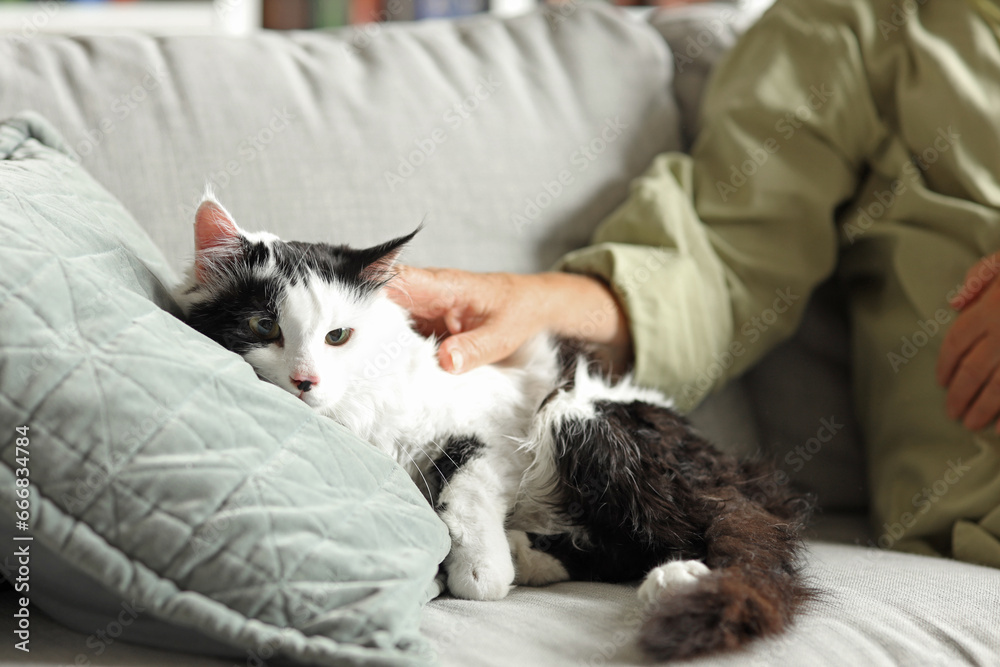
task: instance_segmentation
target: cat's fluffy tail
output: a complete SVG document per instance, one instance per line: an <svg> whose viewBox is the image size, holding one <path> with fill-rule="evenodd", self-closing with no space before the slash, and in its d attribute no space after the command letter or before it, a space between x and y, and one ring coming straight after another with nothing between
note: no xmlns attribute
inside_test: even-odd
<svg viewBox="0 0 1000 667"><path fill-rule="evenodd" d="M696 570L687 562L687 580L679 572L684 561L664 565L652 572L644 586L649 615L640 633L640 644L650 656L660 660L679 659L738 648L755 638L781 633L789 626L795 613L803 603L816 597L817 593L803 582L795 564L795 553L798 549L797 526L784 521L736 493L725 501L724 510L712 524L707 535L707 569L695 560ZM667 584L657 587L653 580L657 575Z"/></svg>
<svg viewBox="0 0 1000 667"><path fill-rule="evenodd" d="M564 386L547 398L538 414L531 439L535 446L537 466L526 477L528 487L540 488L566 529L565 534L534 537L532 547L558 559L574 580L629 581L648 576L639 594L651 603L651 611L640 634L640 643L651 656L659 659L682 658L737 648L754 638L779 633L788 626L801 604L815 596L798 575L799 532L809 512L809 502L775 481L772 468L764 463L741 462L718 451L698 434L659 397L626 381L612 386L591 374L580 360Z"/></svg>

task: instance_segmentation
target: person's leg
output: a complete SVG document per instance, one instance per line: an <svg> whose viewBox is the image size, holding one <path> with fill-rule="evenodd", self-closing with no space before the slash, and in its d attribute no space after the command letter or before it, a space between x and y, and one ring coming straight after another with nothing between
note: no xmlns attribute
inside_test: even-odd
<svg viewBox="0 0 1000 667"><path fill-rule="evenodd" d="M848 249L841 272L851 297L853 367L857 414L865 432L874 523L878 546L919 553L943 555L1000 568L1000 440L990 427L974 434L945 415L945 390L935 382L935 366L941 342L956 314L947 307L947 297L961 282L966 270L978 259L968 250L920 229L888 224L865 241L865 246Z"/></svg>

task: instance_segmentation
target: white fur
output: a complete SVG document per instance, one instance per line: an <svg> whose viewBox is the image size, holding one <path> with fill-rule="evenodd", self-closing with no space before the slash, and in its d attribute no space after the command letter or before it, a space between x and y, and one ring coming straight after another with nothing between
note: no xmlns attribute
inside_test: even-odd
<svg viewBox="0 0 1000 667"><path fill-rule="evenodd" d="M669 596L674 596L692 589L697 583L700 578L710 573L710 569L702 561L692 560L680 560L669 562L655 568L648 573L638 590L638 597L645 605L651 605Z"/></svg>

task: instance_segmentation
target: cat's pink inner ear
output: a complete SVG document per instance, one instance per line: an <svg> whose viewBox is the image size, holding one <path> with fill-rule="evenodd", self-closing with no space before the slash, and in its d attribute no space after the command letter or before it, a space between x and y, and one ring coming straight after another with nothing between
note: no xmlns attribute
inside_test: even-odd
<svg viewBox="0 0 1000 667"><path fill-rule="evenodd" d="M195 265L198 279L203 281L209 274L211 265L229 254L234 254L240 249L240 234L239 229L229 215L217 202L205 201L198 208L195 218L195 244L196 252Z"/></svg>

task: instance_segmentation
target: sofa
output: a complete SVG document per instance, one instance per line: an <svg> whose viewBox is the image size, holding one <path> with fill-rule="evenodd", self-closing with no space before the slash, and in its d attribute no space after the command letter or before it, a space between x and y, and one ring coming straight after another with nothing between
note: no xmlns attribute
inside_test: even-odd
<svg viewBox="0 0 1000 667"><path fill-rule="evenodd" d="M413 265L527 272L547 269L565 252L583 245L657 153L687 148L698 132L698 102L712 67L763 8L710 3L638 16L609 6L574 1L518 17L365 26L326 32L264 33L248 37L38 36L0 39L0 118L18 117L32 159L53 147L67 166L90 174L74 193L94 192L109 215L130 216L141 226L127 237L148 258L161 251L165 263L135 272L169 311L163 276L177 276L191 259L193 214L207 182L244 228L274 232L287 239L367 245L425 226L403 259ZM123 540L119 530L47 497L39 522L54 536L32 553L31 653L18 650L9 632L0 649L3 664L88 665L432 664L455 666L647 665L634 640L642 616L634 586L578 582L515 589L502 602L459 601L432 587L442 539L387 461L367 461L402 501L386 512L398 528L426 523L427 550L411 551L405 602L419 626L418 636L381 653L378 633L345 640L333 623L297 626L293 641L262 647L261 640L293 621L266 604L214 594L211 580L175 577L136 541ZM729 452L772 457L787 475L774 478L815 494L820 506L809 532L803 572L823 593L784 635L757 641L740 651L692 661L702 665L1000 665L1000 572L987 568L880 549L886 529L868 525L863 445L849 401L846 320L833 285L814 294L800 332L751 371L706 401L690 416L696 427ZM15 338L9 330L0 335L3 429L11 432L18 397L7 395ZM0 593L1 614L17 628L22 594L7 585ZM227 383L258 393L252 374L229 363ZM204 402L187 408L203 418L207 429L222 412ZM15 164L0 183L0 204L13 198ZM331 442L341 442L332 425L314 426ZM17 300L5 283L0 313ZM3 574L15 583L18 566L7 558ZM1 460L13 471L16 452L7 446ZM247 457L269 445L254 441ZM55 248L59 226L47 231ZM141 515L129 530L144 529ZM59 174L46 172L44 187Z"/></svg>

